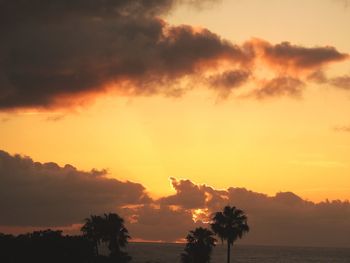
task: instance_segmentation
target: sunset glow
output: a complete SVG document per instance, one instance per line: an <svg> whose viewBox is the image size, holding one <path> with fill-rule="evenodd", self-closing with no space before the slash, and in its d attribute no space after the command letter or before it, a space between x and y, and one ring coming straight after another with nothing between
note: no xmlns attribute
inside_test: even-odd
<svg viewBox="0 0 350 263"><path fill-rule="evenodd" d="M81 9L59 5L55 12L48 6L28 6L18 1L17 20L6 14L13 7L0 3L1 24L0 29L6 39L0 46L0 151L0 173L6 199L15 200L13 205L0 200L2 213L14 205L16 209L0 222L0 231L18 233L22 230L49 227L63 229L68 233L80 231L82 212L101 213L105 210L115 210L127 218L135 241L184 242L184 228L206 225L214 211L231 202L247 205L248 213L253 210L251 219L258 227L268 220L258 207L265 205L277 214L289 215L287 208L300 201L303 205L296 213L307 213L312 218L333 208L348 220L332 241L306 240L305 245L347 245L342 233L350 230L350 122L350 10L348 1L320 0L174 1L161 1L148 5L118 4L105 8L85 6ZM26 206L34 205L38 218L48 206L52 214L51 198L61 212L65 202L73 204L67 211L73 215L62 218L37 219L34 214L24 223L17 211L25 211L24 201L32 199ZM278 234L270 239L262 236L270 229L261 227L261 231L247 238L247 243L266 244L299 244L299 238L280 241ZM167 228L167 220L181 228L178 233ZM24 189L22 193L5 191L18 185ZM83 207L75 208L84 198L88 200ZM28 188L22 185L21 177L28 179ZM35 189L41 182L44 188ZM77 197L80 191L85 198ZM154 233L155 225L160 231Z"/></svg>

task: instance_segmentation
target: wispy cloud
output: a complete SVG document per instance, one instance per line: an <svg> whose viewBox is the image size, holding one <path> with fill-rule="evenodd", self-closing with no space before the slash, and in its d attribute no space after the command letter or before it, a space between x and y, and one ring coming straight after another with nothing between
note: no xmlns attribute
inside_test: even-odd
<svg viewBox="0 0 350 263"><path fill-rule="evenodd" d="M332 77L329 81L330 84L336 87L346 90L350 90L350 76L348 75L342 75L344 76L340 76L333 78Z"/></svg>
<svg viewBox="0 0 350 263"><path fill-rule="evenodd" d="M291 164L301 166L322 167L320 168L338 168L347 167L347 164L341 162L328 160L294 160L289 162Z"/></svg>
<svg viewBox="0 0 350 263"><path fill-rule="evenodd" d="M300 79L286 76L286 77L282 76L284 77L278 77L274 79L267 81L263 81L261 85L262 85L262 87L257 89L252 92L252 95L258 99L264 99L270 97L275 97L286 96L298 98L301 97L305 83L303 83Z"/></svg>
<svg viewBox="0 0 350 263"><path fill-rule="evenodd" d="M332 0L332 1L343 5L345 7L343 8L348 8L350 3L350 1L348 0Z"/></svg>
<svg viewBox="0 0 350 263"><path fill-rule="evenodd" d="M348 126L337 126L333 128L335 131L340 132L350 132L350 125Z"/></svg>

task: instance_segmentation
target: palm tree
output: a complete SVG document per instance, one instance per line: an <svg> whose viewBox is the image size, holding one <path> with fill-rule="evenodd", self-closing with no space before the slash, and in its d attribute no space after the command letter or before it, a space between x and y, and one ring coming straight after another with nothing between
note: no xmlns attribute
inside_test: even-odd
<svg viewBox="0 0 350 263"><path fill-rule="evenodd" d="M230 263L230 247L237 239L241 239L245 233L249 232L249 227L247 223L247 217L242 210L238 209L235 207L225 206L223 212L216 212L212 219L211 227L214 233L215 233L220 237L222 241L227 240L227 263Z"/></svg>
<svg viewBox="0 0 350 263"><path fill-rule="evenodd" d="M88 239L94 243L95 256L99 256L98 250L98 246L103 242L108 243L108 247L110 251L110 257L114 259L118 259L118 262L127 262L132 259L126 253L121 251L121 248L125 247L128 242L129 237L128 231L124 225L124 220L117 214L110 213L108 214L104 214L104 216L99 216L91 215L90 218L85 219L85 223L81 229L81 230Z"/></svg>
<svg viewBox="0 0 350 263"><path fill-rule="evenodd" d="M215 245L216 239L213 237L214 233L207 229L200 227L193 230L195 231L190 231L186 238L187 242L185 249L185 253L181 253L182 263L206 263L210 262L210 258L212 250Z"/></svg>
<svg viewBox="0 0 350 263"><path fill-rule="evenodd" d="M128 231L124 225L124 220L119 215L111 213L107 214L105 214L103 220L103 222L104 220L102 233L103 233L102 239L104 242L108 242L108 247L110 251L112 257L119 255L121 251L120 248L122 248L126 246L130 237L128 233Z"/></svg>
<svg viewBox="0 0 350 263"><path fill-rule="evenodd" d="M102 228L104 221L102 217L100 216L91 215L90 218L86 218L85 220L85 224L82 226L81 230L86 238L92 242L93 242L94 246L94 252L95 256L99 256L98 247L102 240L103 233L102 232Z"/></svg>

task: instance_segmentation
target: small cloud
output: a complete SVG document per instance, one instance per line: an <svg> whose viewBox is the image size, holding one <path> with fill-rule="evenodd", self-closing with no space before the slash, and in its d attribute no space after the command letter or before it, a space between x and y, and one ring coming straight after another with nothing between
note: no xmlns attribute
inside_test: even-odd
<svg viewBox="0 0 350 263"><path fill-rule="evenodd" d="M238 88L246 82L247 82L249 78L251 73L247 71L243 70L229 70L231 71L226 71L220 74L215 75L209 77L208 81L211 88L217 91L222 98L227 98L231 93L234 89Z"/></svg>
<svg viewBox="0 0 350 263"><path fill-rule="evenodd" d="M331 46L313 47L306 47L292 44L286 41L279 44L274 45L266 41L259 39L254 39L249 42L246 45L250 46L260 58L273 68L282 69L290 74L292 73L299 74L305 71L312 71L319 70L323 66L332 62L342 61L349 58L348 54L339 52L337 49Z"/></svg>
<svg viewBox="0 0 350 263"><path fill-rule="evenodd" d="M329 81L330 84L338 88L344 89L346 90L350 90L350 76L348 75L343 75L345 76L334 77L336 78L331 78Z"/></svg>
<svg viewBox="0 0 350 263"><path fill-rule="evenodd" d="M311 74L307 76L307 80L320 84L328 83L328 79L325 73L322 70L318 70L311 73Z"/></svg>
<svg viewBox="0 0 350 263"><path fill-rule="evenodd" d="M337 126L333 128L335 130L333 131L340 132L350 132L350 125L348 126Z"/></svg>
<svg viewBox="0 0 350 263"><path fill-rule="evenodd" d="M290 77L278 77L271 80L262 83L262 87L253 91L252 95L258 99L263 99L273 97L289 96L298 98L301 97L302 92L305 85L302 81L296 78Z"/></svg>
<svg viewBox="0 0 350 263"><path fill-rule="evenodd" d="M1 118L1 122L5 123L6 122L10 121L12 119L8 117L3 117L5 118Z"/></svg>
<svg viewBox="0 0 350 263"><path fill-rule="evenodd" d="M343 8L348 8L350 3L350 0L333 0L333 2L336 2L341 4L345 7Z"/></svg>
<svg viewBox="0 0 350 263"><path fill-rule="evenodd" d="M49 116L44 120L51 122L57 122L63 120L65 117L65 115L61 114L63 115L57 115Z"/></svg>
<svg viewBox="0 0 350 263"><path fill-rule="evenodd" d="M316 71L307 76L308 81L312 81L319 84L328 84L334 87L345 90L350 90L350 76L348 75L339 76L331 78L328 78L325 73L321 70L317 70L319 71Z"/></svg>

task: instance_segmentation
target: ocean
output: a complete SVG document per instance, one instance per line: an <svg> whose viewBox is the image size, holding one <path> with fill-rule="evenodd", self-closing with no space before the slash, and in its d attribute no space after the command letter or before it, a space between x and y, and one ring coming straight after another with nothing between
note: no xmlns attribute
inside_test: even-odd
<svg viewBox="0 0 350 263"><path fill-rule="evenodd" d="M350 248L332 248L288 247L263 246L234 245L231 256L231 263L251 263L255 262L262 263L345 263L350 263ZM130 243L127 248L128 253L133 257L132 263L180 263L180 254L183 252L184 244L145 243ZM218 244L216 248L214 249L211 262L214 263L226 263L226 246L224 245Z"/></svg>

